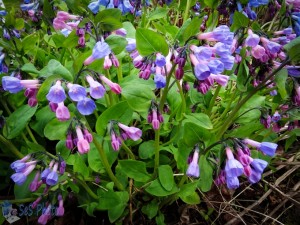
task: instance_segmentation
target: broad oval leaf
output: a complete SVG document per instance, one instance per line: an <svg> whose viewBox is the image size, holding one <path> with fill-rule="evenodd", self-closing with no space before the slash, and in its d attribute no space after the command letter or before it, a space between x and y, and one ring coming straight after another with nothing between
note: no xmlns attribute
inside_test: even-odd
<svg viewBox="0 0 300 225"><path fill-rule="evenodd" d="M168 45L164 37L154 31L148 29L142 28L138 28L136 31L136 43L138 52L143 56L145 56L149 55L153 53L159 52L166 56L168 54L169 50Z"/></svg>

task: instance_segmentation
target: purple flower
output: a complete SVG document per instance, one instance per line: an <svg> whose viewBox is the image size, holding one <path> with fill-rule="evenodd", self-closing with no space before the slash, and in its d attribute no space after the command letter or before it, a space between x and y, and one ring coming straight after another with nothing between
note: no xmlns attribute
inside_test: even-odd
<svg viewBox="0 0 300 225"><path fill-rule="evenodd" d="M86 89L82 86L81 85L68 83L69 92L68 93L70 97L73 101L78 101L86 97L87 93L86 94Z"/></svg>
<svg viewBox="0 0 300 225"><path fill-rule="evenodd" d="M260 150L267 155L273 157L275 155L275 151L276 151L278 145L276 143L266 142L262 142L259 148L259 150Z"/></svg>
<svg viewBox="0 0 300 225"><path fill-rule="evenodd" d="M198 163L199 157L199 150L197 147L194 152L192 162L190 163L186 172L186 175L192 177L198 178L200 175L200 171Z"/></svg>
<svg viewBox="0 0 300 225"><path fill-rule="evenodd" d="M85 128L83 132L84 133L84 137L90 144L93 140L93 138L92 134L88 131L89 130Z"/></svg>
<svg viewBox="0 0 300 225"><path fill-rule="evenodd" d="M53 169L48 175L46 179L46 184L52 186L56 185L58 181L58 176L57 171L58 167L58 163L56 162L53 167Z"/></svg>
<svg viewBox="0 0 300 225"><path fill-rule="evenodd" d="M78 151L80 154L84 154L89 152L90 148L90 146L89 142L85 139L80 126L77 126L76 128L77 140L78 138L77 145Z"/></svg>
<svg viewBox="0 0 300 225"><path fill-rule="evenodd" d="M198 39L201 40L206 39L204 40L211 41L218 41L226 44L231 45L233 41L233 38L234 34L229 30L228 26L224 25L221 25L213 30L212 32L202 33L198 35Z"/></svg>
<svg viewBox="0 0 300 225"><path fill-rule="evenodd" d="M166 77L164 75L160 74L155 74L154 76L154 80L156 87L156 88L160 89L158 88L164 88L166 84Z"/></svg>
<svg viewBox="0 0 300 225"><path fill-rule="evenodd" d="M259 36L253 33L251 29L248 29L248 36L245 41L245 45L251 47L255 47L259 44L260 38Z"/></svg>
<svg viewBox="0 0 300 225"><path fill-rule="evenodd" d="M5 91L9 91L11 93L16 93L22 90L23 88L19 79L15 77L9 76L3 76L2 79L2 84L3 88Z"/></svg>
<svg viewBox="0 0 300 225"><path fill-rule="evenodd" d="M48 221L51 217L51 204L48 205L48 206L41 216L39 217L38 222L39 224L46 225Z"/></svg>
<svg viewBox="0 0 300 225"><path fill-rule="evenodd" d="M88 65L92 63L94 60L103 58L111 53L111 50L108 44L103 41L98 41L94 47L93 50L92 55L90 56L84 61L84 65Z"/></svg>
<svg viewBox="0 0 300 225"><path fill-rule="evenodd" d="M264 127L268 129L269 128L270 128L271 123L272 119L270 115L265 116L267 117L261 116L260 119L260 123L264 125Z"/></svg>
<svg viewBox="0 0 300 225"><path fill-rule="evenodd" d="M225 57L231 53L230 50L231 47L230 46L220 42L219 42L215 44L214 47L216 53L221 57ZM210 58L209 56L208 60Z"/></svg>
<svg viewBox="0 0 300 225"><path fill-rule="evenodd" d="M281 120L281 116L278 112L277 110L272 117L272 121L275 122L277 122Z"/></svg>
<svg viewBox="0 0 300 225"><path fill-rule="evenodd" d="M249 139L244 139L244 143L247 144L248 144L258 149L267 155L273 157L275 155L275 151L276 151L278 145L274 143L268 142L264 142L260 143L256 141Z"/></svg>
<svg viewBox="0 0 300 225"><path fill-rule="evenodd" d="M161 53L158 53L156 54L156 58L155 62L156 66L162 67L166 65L166 59Z"/></svg>
<svg viewBox="0 0 300 225"><path fill-rule="evenodd" d="M275 42L270 41L267 39L263 37L260 38L262 42L264 47L272 54L278 53L281 49L282 46L279 44Z"/></svg>
<svg viewBox="0 0 300 225"><path fill-rule="evenodd" d="M64 102L60 102L59 104L58 102L58 106L56 110L56 115L57 119L61 121L65 121L70 119L70 114L69 110L64 104Z"/></svg>
<svg viewBox="0 0 300 225"><path fill-rule="evenodd" d="M121 123L118 123L118 126L125 132L128 137L135 141L139 140L141 138L142 132L139 128L133 127L129 127Z"/></svg>
<svg viewBox="0 0 300 225"><path fill-rule="evenodd" d="M261 178L261 173L253 169L251 172L250 176L248 178L249 182L253 184L258 182Z"/></svg>
<svg viewBox="0 0 300 225"><path fill-rule="evenodd" d="M63 199L60 193L58 196L59 205L56 210L56 216L63 216L64 214L64 212Z"/></svg>
<svg viewBox="0 0 300 225"><path fill-rule="evenodd" d="M126 38L127 42L126 51L131 52L135 50L136 48L136 39L128 38Z"/></svg>
<svg viewBox="0 0 300 225"><path fill-rule="evenodd" d="M32 192L34 192L38 189L40 185L39 184L39 179L41 174L40 171L38 171L35 176L33 180L30 184L29 186L29 190Z"/></svg>
<svg viewBox="0 0 300 225"><path fill-rule="evenodd" d="M36 163L32 164L25 169L25 171L13 174L11 177L12 180L18 185L22 185L26 180L28 175L33 171L36 166Z"/></svg>
<svg viewBox="0 0 300 225"><path fill-rule="evenodd" d="M56 81L56 84L51 87L48 94L46 96L47 100L54 103L59 103L63 102L66 98L66 95L64 89L61 84L61 81L60 80Z"/></svg>
<svg viewBox="0 0 300 225"><path fill-rule="evenodd" d="M243 166L239 161L235 159L231 150L229 147L226 147L227 163L226 161L225 169L226 177L237 177L243 174L244 171Z"/></svg>
<svg viewBox="0 0 300 225"><path fill-rule="evenodd" d="M120 94L122 91L122 89L119 84L113 82L107 78L103 75L100 75L100 79L110 87L111 91L117 94Z"/></svg>
<svg viewBox="0 0 300 225"><path fill-rule="evenodd" d="M228 82L228 81L230 77L225 75L220 74L214 75L216 74L211 74L210 77L214 79L219 85L223 86L227 86Z"/></svg>
<svg viewBox="0 0 300 225"><path fill-rule="evenodd" d="M20 7L22 11L26 11L31 10L34 8L35 4L34 1L33 3L25 4L21 4Z"/></svg>
<svg viewBox="0 0 300 225"><path fill-rule="evenodd" d="M231 70L233 66L235 61L235 57L230 55L225 56L227 57L222 57L219 59L224 65L224 69L229 70Z"/></svg>
<svg viewBox="0 0 300 225"><path fill-rule="evenodd" d="M111 144L114 151L118 151L119 150L122 143L122 142L119 137L118 137L114 131L112 131L111 134Z"/></svg>
<svg viewBox="0 0 300 225"><path fill-rule="evenodd" d="M259 159L252 159L251 165L255 171L256 171L260 173L262 173L267 166L268 164L265 160Z"/></svg>
<svg viewBox="0 0 300 225"><path fill-rule="evenodd" d="M226 176L226 183L228 188L231 189L235 189L239 187L239 182L238 177L234 176L235 177L230 177Z"/></svg>
<svg viewBox="0 0 300 225"><path fill-rule="evenodd" d="M199 60L206 60L210 59L213 53L210 47L206 47L200 46L198 47L194 45L191 45L190 48L194 53L198 61ZM215 45L216 46L218 43Z"/></svg>
<svg viewBox="0 0 300 225"><path fill-rule="evenodd" d="M97 14L99 10L100 5L100 1L93 1L95 2L91 2L88 6L88 8L94 13L92 14Z"/></svg>
<svg viewBox="0 0 300 225"><path fill-rule="evenodd" d="M96 108L96 104L95 103L92 99L86 97L84 98L79 101L78 100L77 107L78 111L83 115L89 115L93 113Z"/></svg>
<svg viewBox="0 0 300 225"><path fill-rule="evenodd" d="M98 99L103 97L105 93L106 90L105 89L103 85L96 81L90 76L86 76L86 78L90 86L90 94L94 99Z"/></svg>
<svg viewBox="0 0 300 225"><path fill-rule="evenodd" d="M224 70L224 66L222 62L220 60L214 59L215 60L210 60L207 65L209 68L211 73L216 74L222 73Z"/></svg>

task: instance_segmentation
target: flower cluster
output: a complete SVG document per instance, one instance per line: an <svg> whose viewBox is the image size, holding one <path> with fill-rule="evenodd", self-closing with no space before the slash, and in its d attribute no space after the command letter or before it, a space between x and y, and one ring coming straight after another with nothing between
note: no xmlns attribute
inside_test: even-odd
<svg viewBox="0 0 300 225"><path fill-rule="evenodd" d="M154 74L154 81L157 89L165 87L166 83L166 77L169 72L170 72L172 65L170 60L171 58L171 51L165 58L165 56L158 52L158 53L143 57L142 57L136 49L136 40L131 38L127 38L128 45L127 43L126 50L131 53L130 54L130 58L131 57L133 61L134 67L140 70L139 75L139 77L145 80L147 80L150 78L151 74Z"/></svg>
<svg viewBox="0 0 300 225"><path fill-rule="evenodd" d="M40 85L40 81L38 80L22 80L17 77L19 77L18 73L14 73L10 76L3 76L2 79L2 86L5 91L7 91L11 93L17 93L22 90L25 89L24 95L28 98L28 105L32 107L36 106L37 104L37 95L38 89Z"/></svg>
<svg viewBox="0 0 300 225"><path fill-rule="evenodd" d="M80 17L75 15L72 15L67 12L62 11L58 11L56 17L53 21L53 26L55 29L56 30L60 30L63 35L68 36L70 32L74 29L77 29L78 25L80 21ZM68 22L69 21L71 22Z"/></svg>
<svg viewBox="0 0 300 225"><path fill-rule="evenodd" d="M65 162L61 159L57 161L53 159L49 164L49 166L42 171L43 172L37 171L35 176L29 186L30 191L34 192L38 190L42 184L46 185L44 192L48 191L49 186L53 186L57 184L58 182L58 176L57 171L59 170L60 175L64 174L66 166ZM26 180L28 175L33 172L33 171L36 167L39 161L33 155L29 154L21 159L16 161L11 164L11 168L16 172L10 178L18 185L22 185Z"/></svg>
<svg viewBox="0 0 300 225"><path fill-rule="evenodd" d="M142 131L139 128L131 126L131 127L125 125L119 122L112 120L111 120L109 124L109 128L108 130L110 134L111 138L111 144L114 151L119 151L121 144L122 146L122 141L124 141L128 139L128 138L134 140L132 141L136 141L140 139L142 135Z"/></svg>
<svg viewBox="0 0 300 225"><path fill-rule="evenodd" d="M92 135L84 125L78 120L75 119L77 118L74 118L71 123L67 132L67 135L65 144L68 149L73 150L75 146L76 147L77 147L79 153L82 154L88 153L90 149L90 144L93 140L93 136Z"/></svg>
<svg viewBox="0 0 300 225"><path fill-rule="evenodd" d="M148 123L151 123L154 130L158 130L160 126L161 123L163 123L164 119L160 111L159 110L158 104L154 101L151 101L151 103L150 107L148 111L148 114L147 119Z"/></svg>
<svg viewBox="0 0 300 225"><path fill-rule="evenodd" d="M89 9L95 14L97 14L99 11L100 6L103 6L107 8L116 8L120 9L123 14L129 13L133 13L134 12L134 8L132 4L129 0L120 0L116 1L110 0L99 0L95 1L92 1L88 6Z"/></svg>

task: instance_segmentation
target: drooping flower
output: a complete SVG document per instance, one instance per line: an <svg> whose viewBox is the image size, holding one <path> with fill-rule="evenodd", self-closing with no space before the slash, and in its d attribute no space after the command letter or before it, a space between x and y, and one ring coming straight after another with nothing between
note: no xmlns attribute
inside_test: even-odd
<svg viewBox="0 0 300 225"><path fill-rule="evenodd" d="M77 107L78 111L83 115L91 115L94 111L96 109L96 105L94 101L91 99L87 97L84 98L79 101L78 100Z"/></svg>
<svg viewBox="0 0 300 225"><path fill-rule="evenodd" d="M110 87L111 91L112 91L117 94L119 94L123 91L122 90L119 84L113 82L107 78L103 75L100 75L100 79Z"/></svg>
<svg viewBox="0 0 300 225"><path fill-rule="evenodd" d="M94 60L103 58L111 53L111 50L109 46L106 42L102 41L98 41L94 47L93 50L92 55L87 58L84 62L84 65L88 65L92 63Z"/></svg>
<svg viewBox="0 0 300 225"><path fill-rule="evenodd" d="M262 142L260 143L256 141L249 139L244 139L244 143L247 144L248 144L256 148L264 153L269 156L273 157L275 155L275 151L276 151L278 145L276 143L266 142Z"/></svg>
<svg viewBox="0 0 300 225"><path fill-rule="evenodd" d="M77 126L76 128L76 132L78 140L77 145L78 151L80 154L84 154L89 152L90 148L90 146L89 142L85 139L80 126Z"/></svg>
<svg viewBox="0 0 300 225"><path fill-rule="evenodd" d="M239 187L239 181L238 177L234 176L232 177L226 176L226 184L229 189L235 189Z"/></svg>
<svg viewBox="0 0 300 225"><path fill-rule="evenodd" d="M86 97L87 93L86 94L86 89L82 86L81 85L68 83L67 86L69 90L68 93L69 97L74 101L79 101L84 98Z"/></svg>
<svg viewBox="0 0 300 225"><path fill-rule="evenodd" d="M50 89L46 97L50 102L57 103L57 104L63 102L66 98L65 90L64 89L60 80L57 80L55 84Z"/></svg>
<svg viewBox="0 0 300 225"><path fill-rule="evenodd" d="M48 206L41 216L39 217L38 222L39 224L46 225L48 221L51 217L51 204L48 205Z"/></svg>
<svg viewBox="0 0 300 225"><path fill-rule="evenodd" d="M118 125L126 134L129 138L135 141L139 140L141 138L142 132L139 128L133 127L129 127L121 123L118 123Z"/></svg>
<svg viewBox="0 0 300 225"><path fill-rule="evenodd" d="M106 91L104 86L97 81L96 81L90 76L86 76L86 78L90 86L90 94L94 99L98 99L103 97L105 93L105 91Z"/></svg>
<svg viewBox="0 0 300 225"><path fill-rule="evenodd" d="M32 164L26 168L23 172L14 173L11 177L12 180L18 185L22 185L26 180L28 175L33 171L36 166L36 163Z"/></svg>
<svg viewBox="0 0 300 225"><path fill-rule="evenodd" d="M194 152L193 154L193 158L190 164L189 165L187 170L186 173L187 176L198 178L200 175L200 171L198 162L199 160L199 149L200 148L196 147Z"/></svg>
<svg viewBox="0 0 300 225"><path fill-rule="evenodd" d="M56 110L56 118L61 121L65 121L70 119L70 114L69 110L64 104L64 102L60 102L59 101L58 106Z"/></svg>
<svg viewBox="0 0 300 225"><path fill-rule="evenodd" d="M244 170L242 165L239 161L235 159L231 150L229 147L226 147L226 151L227 159L226 163L225 168L226 177L237 177L243 174Z"/></svg>
<svg viewBox="0 0 300 225"><path fill-rule="evenodd" d="M63 204L63 199L61 194L59 194L58 197L59 205L56 209L56 216L63 216L64 214L64 210L65 212Z"/></svg>
<svg viewBox="0 0 300 225"><path fill-rule="evenodd" d="M37 80L21 80L15 77L11 76L3 76L2 79L2 84L3 88L5 91L9 91L11 93L16 93L20 91L24 88L38 88L39 86L39 81Z"/></svg>
<svg viewBox="0 0 300 225"><path fill-rule="evenodd" d="M53 167L52 171L50 172L46 178L46 184L52 186L56 185L58 181L58 176L57 172L58 166L59 164L56 162Z"/></svg>
<svg viewBox="0 0 300 225"><path fill-rule="evenodd" d="M39 182L40 176L41 175L40 171L37 171L37 172L33 180L30 184L29 186L29 190L32 192L34 192L40 187L42 183Z"/></svg>

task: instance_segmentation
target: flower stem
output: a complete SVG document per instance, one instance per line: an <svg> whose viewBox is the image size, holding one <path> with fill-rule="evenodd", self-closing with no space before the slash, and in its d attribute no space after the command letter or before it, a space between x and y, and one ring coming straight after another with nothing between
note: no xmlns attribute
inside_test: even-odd
<svg viewBox="0 0 300 225"><path fill-rule="evenodd" d="M6 139L1 135L0 136L0 142L4 144L5 147L6 145L6 149L7 148L16 156L20 158L22 158L25 156L12 144L14 143L10 143L12 142Z"/></svg>
<svg viewBox="0 0 300 225"><path fill-rule="evenodd" d="M160 113L162 111L164 104L166 100L169 88L170 81L171 79L171 75L173 72L176 66L175 64L174 64L171 69L169 74L167 76L166 81L166 85L164 89L160 100L159 109Z"/></svg>
<svg viewBox="0 0 300 225"><path fill-rule="evenodd" d="M129 156L130 158L134 160L135 159L135 155L134 155L129 147L123 142L122 141L122 146L123 148Z"/></svg>
<svg viewBox="0 0 300 225"><path fill-rule="evenodd" d="M219 93L222 86L221 85L217 85L219 86L217 87L213 96L211 99L209 104L209 108L207 110L207 115L210 116L211 114L212 109L214 105L215 101L218 96Z"/></svg>
<svg viewBox="0 0 300 225"><path fill-rule="evenodd" d="M187 0L186 5L185 12L184 13L183 22L184 22L188 19L190 7L191 7L191 0Z"/></svg>
<svg viewBox="0 0 300 225"><path fill-rule="evenodd" d="M102 145L97 139L96 135L93 132L93 142L95 145L98 151L103 164L107 173L110 178L115 184L117 188L121 191L125 189L124 188L123 186L118 180L113 173L110 166L104 150Z"/></svg>
<svg viewBox="0 0 300 225"><path fill-rule="evenodd" d="M159 150L160 145L159 147L160 135L160 128L157 130L155 130L155 153L154 166L154 170L153 177L156 177L157 176L157 172L159 165L159 154L160 148Z"/></svg>
<svg viewBox="0 0 300 225"><path fill-rule="evenodd" d="M110 91L108 91L109 100L110 102L110 106L113 106L114 104L114 100L111 89ZM106 75L106 76L110 81L111 79L111 77L108 68L106 71L105 69Z"/></svg>
<svg viewBox="0 0 300 225"><path fill-rule="evenodd" d="M91 197L97 200L99 199L98 197L90 188L86 183L86 182L78 178L76 178L76 180L87 192Z"/></svg>

